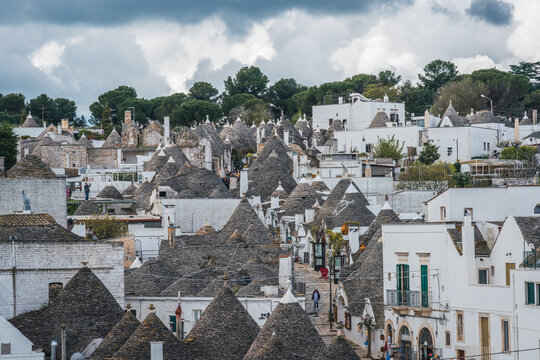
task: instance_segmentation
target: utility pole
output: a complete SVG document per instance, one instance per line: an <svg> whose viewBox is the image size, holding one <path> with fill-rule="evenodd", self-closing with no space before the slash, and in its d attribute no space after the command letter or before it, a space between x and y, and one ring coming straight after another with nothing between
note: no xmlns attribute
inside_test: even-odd
<svg viewBox="0 0 540 360"><path fill-rule="evenodd" d="M44 112L45 108L43 104L41 104L41 108L40 108L42 112L42 117L41 119L43 123L45 121L44 116Z"/></svg>
<svg viewBox="0 0 540 360"><path fill-rule="evenodd" d="M330 328L332 331L333 321L332 298L332 272L333 256L331 256L329 262L328 266L329 288L329 322Z"/></svg>

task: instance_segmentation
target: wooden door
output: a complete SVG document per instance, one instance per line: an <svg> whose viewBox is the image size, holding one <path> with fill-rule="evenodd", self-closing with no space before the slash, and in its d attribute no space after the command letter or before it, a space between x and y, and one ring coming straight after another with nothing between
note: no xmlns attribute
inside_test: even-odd
<svg viewBox="0 0 540 360"><path fill-rule="evenodd" d="M482 358L482 360L489 360L490 358L490 345L489 322L489 318L487 317L482 316L481 318L480 316L480 343Z"/></svg>

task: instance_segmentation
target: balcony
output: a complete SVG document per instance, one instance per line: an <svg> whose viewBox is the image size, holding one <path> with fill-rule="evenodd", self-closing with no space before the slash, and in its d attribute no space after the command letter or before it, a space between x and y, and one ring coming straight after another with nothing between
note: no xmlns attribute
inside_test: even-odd
<svg viewBox="0 0 540 360"><path fill-rule="evenodd" d="M416 312L420 312L422 314L431 312L431 292L427 291L395 290L387 290L387 296L386 305L389 306L395 307L397 311L402 312L408 312L409 308Z"/></svg>
<svg viewBox="0 0 540 360"><path fill-rule="evenodd" d="M523 259L524 257L523 266L525 268L527 268L540 269L540 250L535 250L537 251L525 251L524 254Z"/></svg>

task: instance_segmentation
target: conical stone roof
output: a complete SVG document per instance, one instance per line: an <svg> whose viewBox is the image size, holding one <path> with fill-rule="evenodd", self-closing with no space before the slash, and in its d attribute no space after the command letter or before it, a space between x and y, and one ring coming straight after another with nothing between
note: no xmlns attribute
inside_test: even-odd
<svg viewBox="0 0 540 360"><path fill-rule="evenodd" d="M113 129L105 141L102 146L102 148L116 148L121 146L122 144L122 138L115 129Z"/></svg>
<svg viewBox="0 0 540 360"><path fill-rule="evenodd" d="M245 241L252 243L271 244L273 241L269 231L262 222L257 214L245 196L244 196L219 234L223 240L228 240L233 233L237 231L241 234L246 234Z"/></svg>
<svg viewBox="0 0 540 360"><path fill-rule="evenodd" d="M125 343L138 327L140 324L139 320L134 316L132 311L127 310L124 315L116 325L112 329L103 340L96 350L92 354L92 359L112 358L114 355L120 348Z"/></svg>
<svg viewBox="0 0 540 360"><path fill-rule="evenodd" d="M122 193L123 196L133 196L137 188L138 187L133 184L130 184L127 188L126 187Z"/></svg>
<svg viewBox="0 0 540 360"><path fill-rule="evenodd" d="M93 148L93 145L91 141L83 134L80 138L78 142L78 144L85 146L87 148Z"/></svg>
<svg viewBox="0 0 540 360"><path fill-rule="evenodd" d="M150 359L151 351L151 342L159 341L163 341L163 359L176 359L180 360L189 358L183 343L178 340L169 329L167 329L163 323L154 312L150 312L145 319L133 333L122 347L118 350L114 356L121 360L145 360Z"/></svg>
<svg viewBox="0 0 540 360"><path fill-rule="evenodd" d="M281 208L284 211L279 215L284 216L293 216L296 214L304 214L305 210L310 208L314 205L316 200L319 196L315 190L303 179L295 188L290 194L285 201Z"/></svg>
<svg viewBox="0 0 540 360"><path fill-rule="evenodd" d="M208 359L219 360L242 360L260 330L257 324L236 297L228 286L224 285L205 310L200 318L189 333L186 342L186 347L192 360L204 360Z"/></svg>
<svg viewBox="0 0 540 360"><path fill-rule="evenodd" d="M327 348L325 352L326 360L337 360L335 359L344 360L360 360L360 358L347 341L342 335L338 335Z"/></svg>
<svg viewBox="0 0 540 360"><path fill-rule="evenodd" d="M326 184L324 182L320 176L317 176L311 184L311 186L315 191L320 192L329 192L330 190Z"/></svg>
<svg viewBox="0 0 540 360"><path fill-rule="evenodd" d="M291 174L291 172L284 158L279 156L279 154L275 151L273 151L264 161L261 166L254 168L249 180L252 180L251 186L247 193L250 196L261 196L261 201L268 201L280 182L285 191L289 193L293 191L297 184Z"/></svg>
<svg viewBox="0 0 540 360"><path fill-rule="evenodd" d="M280 340L274 333L262 348L261 348L253 358L253 360L290 360L295 359L294 355L287 348L281 340ZM334 359L339 359L338 357Z"/></svg>
<svg viewBox="0 0 540 360"><path fill-rule="evenodd" d="M357 223L361 226L369 226L375 218L375 216L367 207L367 201L363 195L358 189L352 181L342 198L337 204L330 216L325 219L328 228L340 227L344 223Z"/></svg>
<svg viewBox="0 0 540 360"><path fill-rule="evenodd" d="M176 163L172 157L169 157L169 158L165 164L154 177L153 182L157 184L161 184L164 181L175 176L178 171L180 170L180 166Z"/></svg>
<svg viewBox="0 0 540 360"><path fill-rule="evenodd" d="M278 186L274 192L272 193L271 197L273 197L277 198L281 200L285 200L289 195L283 188L281 185L281 182L278 182Z"/></svg>
<svg viewBox="0 0 540 360"><path fill-rule="evenodd" d="M386 123L390 121L385 111L380 110L377 113L369 126L369 128L385 128L387 127Z"/></svg>
<svg viewBox="0 0 540 360"><path fill-rule="evenodd" d="M243 360L251 360L256 359L257 354L264 348L274 333L283 343L287 351L293 354L293 359L322 359L325 349L325 345L322 339L306 313L302 308L297 301L283 300L274 310L269 318L260 331ZM287 293L284 298L288 296Z"/></svg>
<svg viewBox="0 0 540 360"><path fill-rule="evenodd" d="M107 199L111 199L122 200L123 198L122 194L112 185L107 185L101 190L97 196L97 198Z"/></svg>
<svg viewBox="0 0 540 360"><path fill-rule="evenodd" d="M79 216L82 215L97 215L101 214L101 209L98 204L92 201L86 200L82 202L81 202L77 209L76 210L73 215Z"/></svg>
<svg viewBox="0 0 540 360"><path fill-rule="evenodd" d="M28 128L39 127L39 126L33 117L32 118L31 112L30 112L21 126L21 127L26 128Z"/></svg>
<svg viewBox="0 0 540 360"><path fill-rule="evenodd" d="M20 160L8 171L7 176L9 178L39 178L56 179L57 177L55 173L44 163L37 156L31 155L27 155Z"/></svg>
<svg viewBox="0 0 540 360"><path fill-rule="evenodd" d="M65 324L68 354L84 350L89 343L96 338L104 338L125 313L112 295L98 277L87 267L83 267L67 282L64 288L57 297L52 300L49 305L39 310L28 312L11 319L10 322L32 341L34 346L44 349L46 354L50 354L50 344L53 339L60 340L61 324Z"/></svg>
<svg viewBox="0 0 540 360"><path fill-rule="evenodd" d="M287 167L291 172L293 168L292 159L288 156L287 152L288 150L283 141L278 137L274 135L266 142L261 152L254 163L253 163L252 167L262 166L265 160L269 157L271 153L275 151L277 153L278 157L282 159L282 161L286 162ZM249 173L250 178L253 175L250 166Z"/></svg>

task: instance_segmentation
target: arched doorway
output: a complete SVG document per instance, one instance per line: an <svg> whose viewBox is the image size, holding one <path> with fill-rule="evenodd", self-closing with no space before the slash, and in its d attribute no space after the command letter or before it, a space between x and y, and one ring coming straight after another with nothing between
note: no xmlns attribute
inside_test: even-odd
<svg viewBox="0 0 540 360"><path fill-rule="evenodd" d="M412 358L411 354L412 346L412 340L410 332L407 326L402 326L399 331L399 337L398 335L399 343L399 351L401 355L401 359L404 360L408 360Z"/></svg>
<svg viewBox="0 0 540 360"><path fill-rule="evenodd" d="M425 327L420 330L418 339L419 359L422 360L430 360L433 356L434 345L430 330Z"/></svg>
<svg viewBox="0 0 540 360"><path fill-rule="evenodd" d="M394 343L394 337L393 328L391 323L388 323L386 329L386 339L389 345Z"/></svg>

